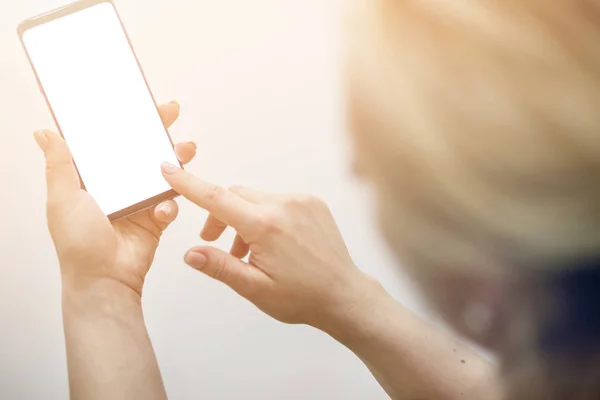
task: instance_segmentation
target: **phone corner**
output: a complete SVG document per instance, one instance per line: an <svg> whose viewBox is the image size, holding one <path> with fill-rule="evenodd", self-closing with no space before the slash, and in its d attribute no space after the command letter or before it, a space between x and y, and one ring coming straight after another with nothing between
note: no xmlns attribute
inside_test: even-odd
<svg viewBox="0 0 600 400"><path fill-rule="evenodd" d="M97 4L103 4L105 3L110 5L113 9L117 10L117 7L114 1L115 0L95 0Z"/></svg>
<svg viewBox="0 0 600 400"><path fill-rule="evenodd" d="M30 25L30 21L28 20L26 20L19 23L16 28L16 33L20 40L22 41L24 36L26 32L29 29Z"/></svg>

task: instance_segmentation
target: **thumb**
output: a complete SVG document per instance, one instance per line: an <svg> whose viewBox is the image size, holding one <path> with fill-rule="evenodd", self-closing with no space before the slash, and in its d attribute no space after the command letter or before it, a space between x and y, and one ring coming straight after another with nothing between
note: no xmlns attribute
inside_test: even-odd
<svg viewBox="0 0 600 400"><path fill-rule="evenodd" d="M71 154L65 141L55 133L47 131L39 131L34 134L35 140L44 153L46 160L46 174L48 197L48 201L58 201L71 195L74 191L78 191L81 187L79 177L73 162Z"/></svg>
<svg viewBox="0 0 600 400"><path fill-rule="evenodd" d="M262 284L266 284L270 279L264 272L249 264L244 262L228 253L212 247L200 247L191 249L187 252L184 259L186 263L195 269L227 285L243 297L249 298Z"/></svg>

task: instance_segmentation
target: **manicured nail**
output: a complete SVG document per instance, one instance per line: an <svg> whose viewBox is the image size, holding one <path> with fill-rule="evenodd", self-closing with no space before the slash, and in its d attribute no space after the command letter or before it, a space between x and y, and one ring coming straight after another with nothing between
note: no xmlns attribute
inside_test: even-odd
<svg viewBox="0 0 600 400"><path fill-rule="evenodd" d="M170 104L174 105L177 107L178 113L181 107L180 104L176 101L171 101Z"/></svg>
<svg viewBox="0 0 600 400"><path fill-rule="evenodd" d="M173 175L177 173L177 172L181 169L176 166L168 162L164 162L161 164L161 168L164 174L171 175Z"/></svg>
<svg viewBox="0 0 600 400"><path fill-rule="evenodd" d="M195 142L189 141L191 142L186 142L190 145L193 146L195 152L197 150L197 146Z"/></svg>
<svg viewBox="0 0 600 400"><path fill-rule="evenodd" d="M48 138L45 131L36 131L34 134L34 138L41 150L45 151L49 143Z"/></svg>
<svg viewBox="0 0 600 400"><path fill-rule="evenodd" d="M169 216L169 215L171 212L171 207L166 203L162 203L164 204L160 204L157 208L157 212L161 214L165 217Z"/></svg>
<svg viewBox="0 0 600 400"><path fill-rule="evenodd" d="M194 251L190 251L185 255L184 260L187 264L194 268L199 269L203 268L206 264L207 263L207 259L205 255Z"/></svg>

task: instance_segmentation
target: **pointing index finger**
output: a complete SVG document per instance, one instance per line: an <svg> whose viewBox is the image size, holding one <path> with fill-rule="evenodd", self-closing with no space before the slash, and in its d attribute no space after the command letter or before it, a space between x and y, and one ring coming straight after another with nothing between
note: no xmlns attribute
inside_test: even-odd
<svg viewBox="0 0 600 400"><path fill-rule="evenodd" d="M187 172L176 166L169 163L163 163L161 167L163 172L163 176L175 191L202 208L206 210L219 220L239 231L243 232L249 227L253 225L256 214L253 204L243 199L234 193L217 185L205 181Z"/></svg>

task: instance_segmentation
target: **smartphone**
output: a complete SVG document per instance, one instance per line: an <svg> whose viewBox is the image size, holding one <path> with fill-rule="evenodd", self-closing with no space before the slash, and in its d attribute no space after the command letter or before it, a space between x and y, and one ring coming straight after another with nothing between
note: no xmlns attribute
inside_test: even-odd
<svg viewBox="0 0 600 400"><path fill-rule="evenodd" d="M18 34L59 132L68 144L84 190L92 196L112 222L178 196L163 179L160 166L164 160L181 167L168 132L162 122L156 103L114 3L110 0L83 0L24 21L18 26Z"/></svg>

